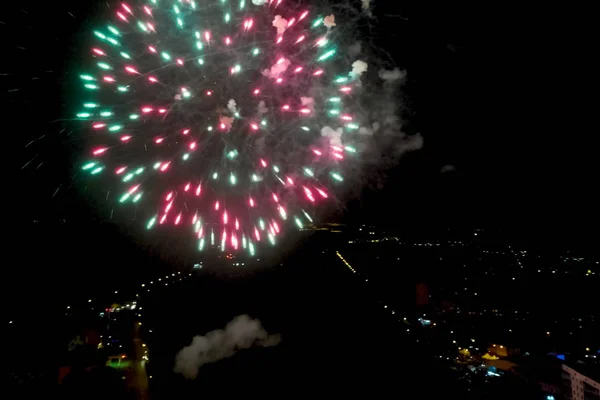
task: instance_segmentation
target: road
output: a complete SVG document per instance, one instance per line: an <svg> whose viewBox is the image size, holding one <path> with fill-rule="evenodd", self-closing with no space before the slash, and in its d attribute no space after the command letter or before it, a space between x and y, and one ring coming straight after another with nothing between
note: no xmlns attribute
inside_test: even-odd
<svg viewBox="0 0 600 400"><path fill-rule="evenodd" d="M132 367L127 377L129 387L134 389L138 400L148 400L148 378L143 357L145 353L146 349L140 337L140 329L141 323L136 321L133 331L133 358Z"/></svg>

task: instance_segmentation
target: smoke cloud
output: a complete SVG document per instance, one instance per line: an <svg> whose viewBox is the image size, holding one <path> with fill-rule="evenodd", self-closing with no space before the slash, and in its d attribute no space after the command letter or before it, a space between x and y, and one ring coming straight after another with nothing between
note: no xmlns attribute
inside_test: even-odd
<svg viewBox="0 0 600 400"><path fill-rule="evenodd" d="M209 332L203 336L195 336L190 345L183 348L176 356L174 371L189 379L195 379L200 369L203 365L231 357L241 350L250 348L254 346L268 347L277 345L281 340L280 336L268 334L257 319L253 319L247 315L239 315L228 323L225 328Z"/></svg>
<svg viewBox="0 0 600 400"><path fill-rule="evenodd" d="M272 23L275 28L277 28L277 34L282 35L285 31L286 30L288 25L288 21L286 19L281 17L280 15L276 15Z"/></svg>
<svg viewBox="0 0 600 400"><path fill-rule="evenodd" d="M335 16L332 14L330 15L325 17L323 21L324 25L329 29L330 29L335 26L336 26L335 20Z"/></svg>
<svg viewBox="0 0 600 400"><path fill-rule="evenodd" d="M352 65L352 70L350 74L355 77L358 77L368 70L368 64L365 62L360 60L356 60Z"/></svg>
<svg viewBox="0 0 600 400"><path fill-rule="evenodd" d="M266 105L265 101L261 100L258 105L257 110L258 116L261 117L269 111Z"/></svg>
<svg viewBox="0 0 600 400"><path fill-rule="evenodd" d="M237 111L237 105L235 100L234 99L230 99L228 103L227 108L232 112L230 113L235 114Z"/></svg>
<svg viewBox="0 0 600 400"><path fill-rule="evenodd" d="M274 65L269 69L264 70L262 73L266 77L274 80L277 79L288 69L291 64L290 60L286 58L282 58Z"/></svg>

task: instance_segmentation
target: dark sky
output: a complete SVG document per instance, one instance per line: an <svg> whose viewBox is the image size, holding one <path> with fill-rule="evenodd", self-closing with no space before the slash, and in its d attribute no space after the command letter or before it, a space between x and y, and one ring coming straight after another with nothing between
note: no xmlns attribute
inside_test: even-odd
<svg viewBox="0 0 600 400"><path fill-rule="evenodd" d="M406 98L412 110L411 123L426 138L423 150L406 156L387 175L384 187L377 191L366 189L361 199L350 202L345 221L371 220L388 223L421 226L452 224L471 226L503 226L515 231L531 231L532 235L593 240L598 221L598 196L594 193L598 180L578 132L571 132L557 125L556 103L570 101L555 94L540 100L541 91L553 82L540 82L536 54L544 45L534 37L521 36L508 12L482 5L477 9L417 2L395 2L375 0L378 21L376 42L392 54L397 64L408 71ZM24 3L20 6L1 6L0 33L2 54L0 80L5 158L10 161L5 203L11 229L26 237L28 224L34 220L56 221L62 219L85 221L95 218L92 206L69 190L72 159L70 148L64 148L65 132L58 134L64 124L60 120L72 114L65 94L76 64L83 54L78 48L81 38L89 32L90 15L102 2L64 1L60 2ZM441 174L442 167L452 164L454 171ZM76 144L79 139L75 131L67 140Z"/></svg>

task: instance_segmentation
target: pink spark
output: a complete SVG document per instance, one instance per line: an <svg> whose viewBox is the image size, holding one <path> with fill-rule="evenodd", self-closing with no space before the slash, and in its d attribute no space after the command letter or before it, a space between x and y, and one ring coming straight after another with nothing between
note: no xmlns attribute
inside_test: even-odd
<svg viewBox="0 0 600 400"><path fill-rule="evenodd" d="M324 191L320 189L316 189L323 198L328 198L328 196Z"/></svg>
<svg viewBox="0 0 600 400"><path fill-rule="evenodd" d="M288 109L289 111L290 107L289 105L284 105L282 108L282 109L287 111Z"/></svg>
<svg viewBox="0 0 600 400"><path fill-rule="evenodd" d="M165 113L166 113L167 110L163 108L159 109L158 112L162 114Z"/></svg>
<svg viewBox="0 0 600 400"><path fill-rule="evenodd" d="M296 40L295 44L297 44L301 42L305 39L305 36L303 35L301 36Z"/></svg>
<svg viewBox="0 0 600 400"><path fill-rule="evenodd" d="M317 76L321 75L323 74L323 70L318 70L312 75Z"/></svg>
<svg viewBox="0 0 600 400"><path fill-rule="evenodd" d="M250 123L251 128L254 130L258 130L259 128L257 124L252 123L251 125Z"/></svg>
<svg viewBox="0 0 600 400"><path fill-rule="evenodd" d="M130 194L134 194L132 193L136 192L140 185L138 185L140 184L136 185L130 188L128 192Z"/></svg>
<svg viewBox="0 0 600 400"><path fill-rule="evenodd" d="M215 204L215 210L216 210L218 211L220 206L219 201L216 201Z"/></svg>
<svg viewBox="0 0 600 400"><path fill-rule="evenodd" d="M223 123L220 124L220 129L225 130L226 129L226 125Z"/></svg>
<svg viewBox="0 0 600 400"><path fill-rule="evenodd" d="M342 115L341 118L342 119L346 121L352 121L353 118L351 116L347 115Z"/></svg>
<svg viewBox="0 0 600 400"><path fill-rule="evenodd" d="M332 148L333 150L338 152L342 152L344 150L340 147L336 146L332 146Z"/></svg>
<svg viewBox="0 0 600 400"><path fill-rule="evenodd" d="M93 155L100 155L107 151L109 149L105 148L99 148L93 151Z"/></svg>
<svg viewBox="0 0 600 400"><path fill-rule="evenodd" d="M223 216L223 223L226 224L228 223L228 215L226 211L224 211Z"/></svg>
<svg viewBox="0 0 600 400"><path fill-rule="evenodd" d="M272 195L274 201L277 202L279 201L279 199L277 195L275 194Z"/></svg>
<svg viewBox="0 0 600 400"><path fill-rule="evenodd" d="M260 91L259 89L255 89L253 93L255 94L253 95L257 95L261 92Z"/></svg>
<svg viewBox="0 0 600 400"><path fill-rule="evenodd" d="M123 3L121 4L124 9L129 13L133 15L133 14L130 8L127 4Z"/></svg>
<svg viewBox="0 0 600 400"><path fill-rule="evenodd" d="M282 36L279 36L276 42L276 44L280 44L282 42L283 38Z"/></svg>
<svg viewBox="0 0 600 400"><path fill-rule="evenodd" d="M273 226L276 232L279 233L280 231L280 229L276 221L273 221Z"/></svg>
<svg viewBox="0 0 600 400"><path fill-rule="evenodd" d="M156 138L155 141L156 144L159 144L163 142L164 140L164 138Z"/></svg>
<svg viewBox="0 0 600 400"><path fill-rule="evenodd" d="M307 15L308 15L309 11L304 11L306 12L303 12L299 18L299 21L303 20Z"/></svg>
<svg viewBox="0 0 600 400"><path fill-rule="evenodd" d="M267 162L265 160L261 159L260 158L260 162L263 167L267 167Z"/></svg>
<svg viewBox="0 0 600 400"><path fill-rule="evenodd" d="M125 69L126 71L130 73L139 74L139 73L135 68L130 66L126 66Z"/></svg>
<svg viewBox="0 0 600 400"><path fill-rule="evenodd" d="M311 151L314 151L312 152L319 156L323 155L322 154L321 151L315 149Z"/></svg>
<svg viewBox="0 0 600 400"><path fill-rule="evenodd" d="M198 196L199 196L201 192L201 184L199 184L195 192L197 197Z"/></svg>
<svg viewBox="0 0 600 400"><path fill-rule="evenodd" d="M304 108L305 109L301 109L300 112L303 114L310 114L311 110L310 112L310 109Z"/></svg>
<svg viewBox="0 0 600 400"><path fill-rule="evenodd" d="M122 174L126 169L128 167L124 166L119 168L114 172L118 175Z"/></svg>
<svg viewBox="0 0 600 400"><path fill-rule="evenodd" d="M166 200L167 201L171 200L172 196L173 196L173 192L171 192L167 195Z"/></svg>
<svg viewBox="0 0 600 400"><path fill-rule="evenodd" d="M333 153L333 156L339 159L343 159L344 158L342 154L337 153Z"/></svg>
<svg viewBox="0 0 600 400"><path fill-rule="evenodd" d="M237 251L238 247L238 243L237 238L234 233L233 235L232 233L232 239L231 237L232 244L235 250L236 249Z"/></svg>
<svg viewBox="0 0 600 400"><path fill-rule="evenodd" d="M171 208L173 204L173 201L170 201L165 208L165 214L168 213Z"/></svg>
<svg viewBox="0 0 600 400"><path fill-rule="evenodd" d="M132 136L126 135L124 136L123 136L119 139L123 142L126 142L130 140Z"/></svg>
<svg viewBox="0 0 600 400"><path fill-rule="evenodd" d="M350 92L353 89L350 87L346 86L341 88L340 87L340 91L346 93Z"/></svg>
<svg viewBox="0 0 600 400"><path fill-rule="evenodd" d="M236 217L235 222L235 229L238 230L239 230L239 225L240 227L238 219Z"/></svg>
<svg viewBox="0 0 600 400"><path fill-rule="evenodd" d="M148 79L149 81L153 83L157 83L158 81L156 77L150 76Z"/></svg>
<svg viewBox="0 0 600 400"><path fill-rule="evenodd" d="M301 67L299 67L295 69L295 73L298 73L302 71L304 69Z"/></svg>
<svg viewBox="0 0 600 400"><path fill-rule="evenodd" d="M143 113L149 113L154 110L152 109L154 108L149 107L144 107L141 109Z"/></svg>
<svg viewBox="0 0 600 400"><path fill-rule="evenodd" d="M148 22L147 25L150 30L154 32L155 32L155 29L154 25Z"/></svg>
<svg viewBox="0 0 600 400"><path fill-rule="evenodd" d="M285 61L285 57L284 59L283 57L279 59L276 64L278 65L284 63Z"/></svg>
<svg viewBox="0 0 600 400"><path fill-rule="evenodd" d="M198 233L198 238L202 238L203 236L203 227L201 226Z"/></svg>
<svg viewBox="0 0 600 400"><path fill-rule="evenodd" d="M160 170L164 172L165 171L169 168L170 164L170 162L168 162L164 164L160 167Z"/></svg>
<svg viewBox="0 0 600 400"><path fill-rule="evenodd" d="M231 39L230 37L226 37L225 39L225 43L226 45L230 45L231 43Z"/></svg>
<svg viewBox="0 0 600 400"><path fill-rule="evenodd" d="M190 129L186 129L181 132L185 135L187 135L190 131Z"/></svg>
<svg viewBox="0 0 600 400"><path fill-rule="evenodd" d="M204 36L207 42L209 42L211 37L211 33L209 31L205 31L205 32Z"/></svg>
<svg viewBox="0 0 600 400"><path fill-rule="evenodd" d="M255 226L254 231L254 233L257 241L260 241L260 235L258 230Z"/></svg>
<svg viewBox="0 0 600 400"><path fill-rule="evenodd" d="M106 126L106 124L100 123L96 123L91 126L95 129L99 129L102 128Z"/></svg>
<svg viewBox="0 0 600 400"><path fill-rule="evenodd" d="M162 224L165 222L167 216L165 213L162 218L161 218L159 223Z"/></svg>
<svg viewBox="0 0 600 400"><path fill-rule="evenodd" d="M144 6L144 9L147 14L151 16L152 16L152 9L147 6Z"/></svg>
<svg viewBox="0 0 600 400"><path fill-rule="evenodd" d="M283 82L283 78L277 78L276 82L279 83Z"/></svg>
<svg viewBox="0 0 600 400"><path fill-rule="evenodd" d="M315 201L311 191L308 188L304 187L304 190L307 197L311 202L313 202Z"/></svg>
<svg viewBox="0 0 600 400"><path fill-rule="evenodd" d="M110 83L115 82L115 79L113 77L109 76L104 76L103 79L105 82L109 82Z"/></svg>
<svg viewBox="0 0 600 400"><path fill-rule="evenodd" d="M205 93L209 96L213 95L212 94L212 91L208 91Z"/></svg>
<svg viewBox="0 0 600 400"><path fill-rule="evenodd" d="M195 142L191 142L189 145L189 149L192 150L194 150L196 147L197 143Z"/></svg>
<svg viewBox="0 0 600 400"><path fill-rule="evenodd" d="M183 59L179 58L176 60L176 61L178 65L179 65L183 66L184 64L184 63Z"/></svg>
<svg viewBox="0 0 600 400"><path fill-rule="evenodd" d="M295 18L293 18L288 22L287 27L291 27L295 22L296 21Z"/></svg>
<svg viewBox="0 0 600 400"><path fill-rule="evenodd" d="M192 224L195 224L198 218L197 212L196 212L193 217L192 222Z"/></svg>
<svg viewBox="0 0 600 400"><path fill-rule="evenodd" d="M250 197L249 199L249 203L250 207L254 207L255 205L254 199Z"/></svg>
<svg viewBox="0 0 600 400"><path fill-rule="evenodd" d="M152 53L156 53L157 52L156 48L152 46L148 46L148 48Z"/></svg>
<svg viewBox="0 0 600 400"><path fill-rule="evenodd" d="M106 55L103 51L97 48L93 48L92 50L95 54L103 56Z"/></svg>
<svg viewBox="0 0 600 400"><path fill-rule="evenodd" d="M192 184L189 183L188 182L184 188L184 192L185 190L186 192L190 189L190 185Z"/></svg>
<svg viewBox="0 0 600 400"><path fill-rule="evenodd" d="M182 215L180 212L176 218L175 223L175 225L178 225L181 220Z"/></svg>
<svg viewBox="0 0 600 400"><path fill-rule="evenodd" d="M288 184L293 185L294 185L294 181L289 177L286 178L288 179L286 179L288 183Z"/></svg>
<svg viewBox="0 0 600 400"><path fill-rule="evenodd" d="M127 18L122 13L118 12L117 11L117 16L122 20L126 22L128 22Z"/></svg>

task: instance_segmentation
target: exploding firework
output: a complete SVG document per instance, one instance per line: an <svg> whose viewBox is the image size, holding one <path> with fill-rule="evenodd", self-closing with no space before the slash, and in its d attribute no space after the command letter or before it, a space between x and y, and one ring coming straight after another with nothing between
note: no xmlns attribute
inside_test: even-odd
<svg viewBox="0 0 600 400"><path fill-rule="evenodd" d="M178 0L151 0L146 4L119 3L113 8L111 22L94 30L86 72L80 75L85 92L82 108L76 117L84 122L90 145L81 167L90 177L111 174L121 189L116 201L124 207L134 205L148 213L144 223L148 230L168 224L181 226L197 237L197 249L245 250L254 255L259 242L275 244L286 227L302 228L313 221L314 210L331 197L331 188L344 183L343 164L355 160L358 154L355 142L361 128L353 115L367 63L338 57L340 36L335 25L345 23L327 10L315 10L292 0Z"/></svg>

